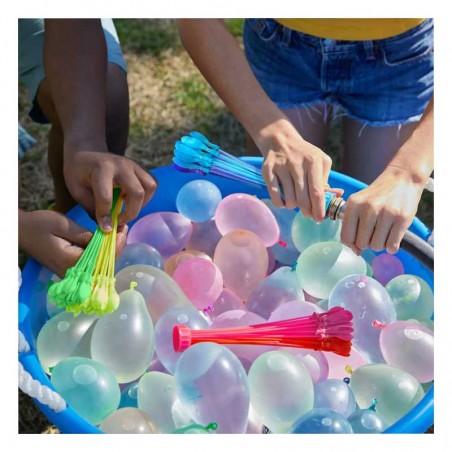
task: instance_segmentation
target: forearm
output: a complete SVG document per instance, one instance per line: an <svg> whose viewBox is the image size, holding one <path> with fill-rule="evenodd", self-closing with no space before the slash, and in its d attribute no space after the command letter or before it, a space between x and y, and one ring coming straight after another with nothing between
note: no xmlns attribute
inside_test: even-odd
<svg viewBox="0 0 452 452"><path fill-rule="evenodd" d="M107 63L107 53L105 40L100 19L45 19L45 28L44 61L45 70L50 86L53 101L64 133L65 145L65 153L77 149L107 151L105 135L105 107Z"/></svg>
<svg viewBox="0 0 452 452"><path fill-rule="evenodd" d="M423 187L432 173L434 166L434 148L433 144L434 140L433 136L434 110L432 98L424 113L418 125L408 140L402 146L390 162L384 172L403 172L410 177L413 183L421 185Z"/></svg>
<svg viewBox="0 0 452 452"><path fill-rule="evenodd" d="M234 115L256 141L269 124L279 121L288 121L285 116L266 94L252 72L243 52L235 38L230 34L222 20L208 19L178 20L180 35L184 46L194 62L203 75Z"/></svg>

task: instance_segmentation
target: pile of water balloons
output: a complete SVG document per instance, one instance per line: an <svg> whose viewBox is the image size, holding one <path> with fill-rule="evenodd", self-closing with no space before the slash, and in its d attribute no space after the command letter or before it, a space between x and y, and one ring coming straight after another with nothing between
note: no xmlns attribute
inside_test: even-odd
<svg viewBox="0 0 452 452"><path fill-rule="evenodd" d="M37 339L38 358L58 392L80 416L106 433L175 433L180 434L251 433L379 433L399 420L418 403L433 380L433 293L426 281L415 275L405 274L402 262L395 255L365 253L366 260L339 242L341 223L326 219L320 225L296 211L275 208L270 201L239 192L225 197L214 184L206 180L194 180L181 187L176 200L177 212L157 212L141 217L129 230L126 247L116 262L116 289L120 297L119 308L112 313L102 316L64 312L48 303L49 320L42 326ZM222 345L210 342L199 343L177 353L173 346L173 328L178 323L197 330L246 326L320 313L341 305L353 313L354 339L350 356L346 357L327 352L285 347L248 345Z"/></svg>

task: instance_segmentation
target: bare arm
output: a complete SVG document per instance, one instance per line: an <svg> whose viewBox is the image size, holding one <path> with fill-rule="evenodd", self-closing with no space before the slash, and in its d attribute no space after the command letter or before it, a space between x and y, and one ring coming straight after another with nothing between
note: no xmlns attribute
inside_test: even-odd
<svg viewBox="0 0 452 452"><path fill-rule="evenodd" d="M106 45L100 19L45 19L45 28L44 63L52 94L52 98L64 132L65 144L65 153L82 148L107 152L105 128L105 110L107 59Z"/></svg>
<svg viewBox="0 0 452 452"><path fill-rule="evenodd" d="M44 64L53 100L64 135L64 173L66 184L73 197L90 211L95 210L97 222L106 233L111 230L110 210L112 203L112 189L114 184L120 185L124 194L125 208L119 218L120 225L137 217L142 206L150 200L156 188L156 183L152 176L130 159L109 153L106 138L106 94L107 72L107 52L105 38L100 19L46 19L45 26Z"/></svg>
<svg viewBox="0 0 452 452"><path fill-rule="evenodd" d="M268 97L253 74L244 54L235 38L230 34L222 20L208 19L190 20L178 20L181 39L187 51L203 75L236 117L250 134L264 156L263 175L267 183L273 203L279 207L284 206L279 189L279 183L283 186L286 207L294 208L298 205L304 214L320 221L324 216L324 193L323 188L327 180L331 166L331 159L319 149L303 140L285 115Z"/></svg>
<svg viewBox="0 0 452 452"><path fill-rule="evenodd" d="M396 253L399 248L403 235L412 222L417 210L423 189L433 170L434 155L433 146L433 97L413 133L397 152L381 175L367 188L351 196L348 201L342 229L342 242L362 250L368 247L378 251L385 249L391 253Z"/></svg>

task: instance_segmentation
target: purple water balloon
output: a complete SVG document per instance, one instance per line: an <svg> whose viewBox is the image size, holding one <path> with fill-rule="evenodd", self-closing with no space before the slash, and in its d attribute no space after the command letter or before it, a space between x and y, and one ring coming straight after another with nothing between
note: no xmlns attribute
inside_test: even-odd
<svg viewBox="0 0 452 452"><path fill-rule="evenodd" d="M194 344L184 351L177 363L175 372L176 388L177 394L192 419L198 423L205 425L213 421L218 424L218 433L246 433L250 403L249 386L245 370L237 357L224 346L209 342Z"/></svg>
<svg viewBox="0 0 452 452"><path fill-rule="evenodd" d="M280 268L264 279L254 288L248 297L247 302L247 306L248 310L254 312L267 320L273 311L279 306L289 301L298 300L304 300L303 290L299 282L296 272L290 267L285 266Z"/></svg>
<svg viewBox="0 0 452 452"><path fill-rule="evenodd" d="M188 242L185 247L188 250L196 250L201 251L213 258L216 247L219 241L222 237L221 233L219 232L214 219L209 221L198 223L193 223L193 228L191 236Z"/></svg>
<svg viewBox="0 0 452 452"><path fill-rule="evenodd" d="M268 320L269 322L278 321L294 318L308 316L315 312L320 313L324 311L314 304L306 301L300 300L294 300L282 304L277 307L271 314Z"/></svg>
<svg viewBox="0 0 452 452"><path fill-rule="evenodd" d="M396 321L396 313L394 304L386 289L377 281L365 275L359 275L355 274L344 277L333 287L329 297L329 308L340 306L350 311L353 315L353 346L359 351L371 362L375 363L384 361L380 348L379 338L381 330L372 326L375 320L385 324Z"/></svg>
<svg viewBox="0 0 452 452"><path fill-rule="evenodd" d="M130 230L127 237L127 243L145 243L152 246L158 250L164 259L182 250L190 239L192 232L192 222L180 214L175 212L158 212L144 216L133 225Z"/></svg>
<svg viewBox="0 0 452 452"><path fill-rule="evenodd" d="M157 249L145 243L131 243L126 245L120 255L117 259L115 265L115 274L127 266L138 264L150 265L163 270L164 262L163 257Z"/></svg>
<svg viewBox="0 0 452 452"><path fill-rule="evenodd" d="M224 287L219 297L214 302L211 309L208 312L210 318L213 319L217 317L221 314L228 311L235 310L246 310L245 304L241 301L239 297L230 290L225 288Z"/></svg>
<svg viewBox="0 0 452 452"><path fill-rule="evenodd" d="M402 262L397 256L390 254L384 253L375 257L372 261L371 266L373 273L373 277L383 285L385 285L391 280L396 277L405 273L404 267Z"/></svg>
<svg viewBox="0 0 452 452"><path fill-rule="evenodd" d="M277 222L272 212L265 203L256 197L245 193L235 193L224 198L218 205L215 215L215 221L219 231L223 236L234 230L240 229L251 231L259 237L267 248L278 242L280 234L280 230Z"/></svg>

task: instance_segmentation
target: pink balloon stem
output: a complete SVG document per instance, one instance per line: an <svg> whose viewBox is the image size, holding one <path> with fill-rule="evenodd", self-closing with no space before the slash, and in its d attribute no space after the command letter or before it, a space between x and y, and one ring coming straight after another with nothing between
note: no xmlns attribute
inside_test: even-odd
<svg viewBox="0 0 452 452"><path fill-rule="evenodd" d="M287 248L288 243L280 239L277 243L283 247L283 248Z"/></svg>
<svg viewBox="0 0 452 452"><path fill-rule="evenodd" d="M372 323L372 325L373 327L382 329L386 327L387 325L378 321L379 320L374 320Z"/></svg>
<svg viewBox="0 0 452 452"><path fill-rule="evenodd" d="M278 345L282 346L306 348L317 350L331 351L344 356L350 356L353 329L351 312L341 307L335 307L324 313L314 313L308 316L286 320L232 328L225 328L206 330L192 330L184 325L176 325L173 330L173 344L175 351L181 352L191 345L201 342L212 342L223 344Z"/></svg>

